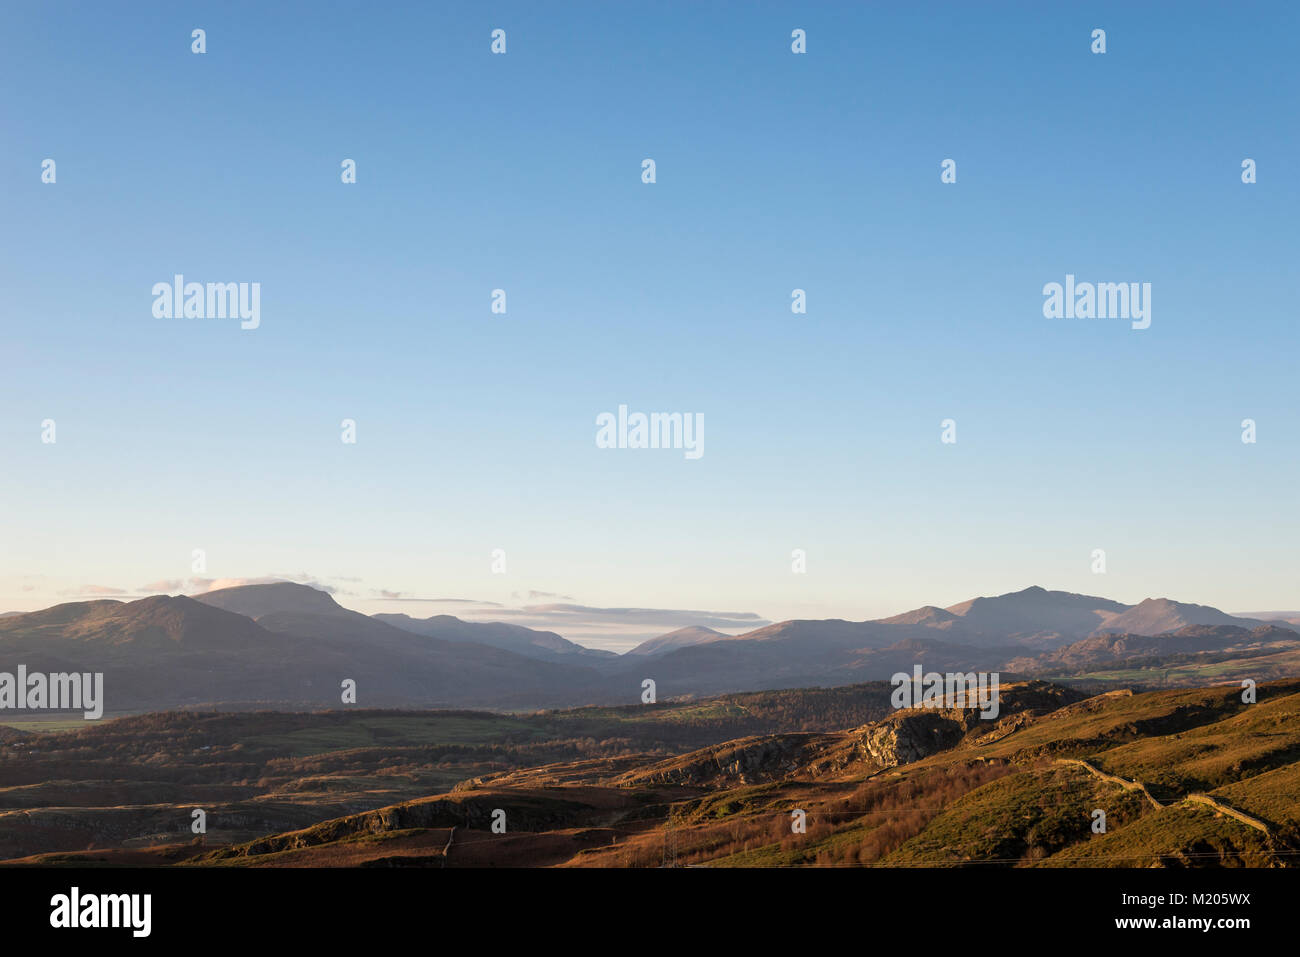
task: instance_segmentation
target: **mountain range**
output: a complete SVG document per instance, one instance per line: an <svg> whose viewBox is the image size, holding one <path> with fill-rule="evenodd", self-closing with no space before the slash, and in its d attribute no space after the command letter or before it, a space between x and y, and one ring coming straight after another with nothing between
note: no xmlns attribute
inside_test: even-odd
<svg viewBox="0 0 1300 957"><path fill-rule="evenodd" d="M390 614L370 616L344 608L325 592L290 581L228 588L191 597L159 595L128 602L111 600L65 603L34 612L0 616L0 672L25 665L29 672L104 672L107 711L114 713L184 707L337 709L344 679L355 681L358 707L468 707L507 710L637 702L646 678L654 679L659 698L798 687L831 686L882 679L920 664L929 670L993 670L1052 675L1137 659L1207 661L1216 656L1300 653L1300 626L1275 613L1269 619L1232 616L1212 607L1160 598L1129 605L1107 599L1034 587L994 597L980 597L944 608L926 606L892 617L859 623L836 619L783 621L734 637L701 626L685 627L645 642L623 655L585 648L554 633L509 624L469 622L444 614L422 619Z"/></svg>

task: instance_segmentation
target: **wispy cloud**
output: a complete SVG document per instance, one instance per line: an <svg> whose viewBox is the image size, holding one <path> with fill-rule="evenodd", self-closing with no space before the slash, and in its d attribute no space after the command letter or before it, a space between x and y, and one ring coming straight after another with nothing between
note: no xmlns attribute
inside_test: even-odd
<svg viewBox="0 0 1300 957"><path fill-rule="evenodd" d="M308 586L332 595L341 593L338 587L305 574L300 575L274 575L246 578L229 577L212 579L208 578L189 578L190 594L199 594L233 587L284 582L292 582Z"/></svg>
<svg viewBox="0 0 1300 957"><path fill-rule="evenodd" d="M58 592L61 596L70 597L100 597L123 596L130 594L127 590L117 588L92 584Z"/></svg>
<svg viewBox="0 0 1300 957"><path fill-rule="evenodd" d="M627 607L598 607L576 604L553 603L523 606L509 611L516 616L561 625L567 622L584 622L596 620L626 625L664 627L683 627L689 625L702 625L720 630L742 628L748 630L771 623L753 613L700 610Z"/></svg>
<svg viewBox="0 0 1300 957"><path fill-rule="evenodd" d="M149 595L164 594L182 591L186 582L182 579L169 579L149 583L141 586L136 592Z"/></svg>
<svg viewBox="0 0 1300 957"><path fill-rule="evenodd" d="M495 602L453 598L432 598L412 596L404 593L388 593L381 590L372 590L376 600L396 601L431 604L441 604L463 606L468 609L477 607L486 608L498 608L507 607ZM390 595L395 595L400 597L385 597Z"/></svg>
<svg viewBox="0 0 1300 957"><path fill-rule="evenodd" d="M195 576L187 579L161 579L140 586L132 592L116 589L100 592L106 594L145 596L161 594L178 594L195 595L227 588L259 584L269 584L289 581L309 586L333 595L341 592L337 586L302 573L302 575L271 575L255 577L224 577L216 578Z"/></svg>

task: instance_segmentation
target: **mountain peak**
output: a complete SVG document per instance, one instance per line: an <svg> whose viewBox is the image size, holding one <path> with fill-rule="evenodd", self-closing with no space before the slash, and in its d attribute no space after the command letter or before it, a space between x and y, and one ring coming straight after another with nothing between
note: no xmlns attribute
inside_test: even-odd
<svg viewBox="0 0 1300 957"><path fill-rule="evenodd" d="M687 626L642 642L626 653L630 655L655 655L690 646L727 638L725 634L704 626Z"/></svg>
<svg viewBox="0 0 1300 957"><path fill-rule="evenodd" d="M325 591L290 581L279 581L268 583L241 585L217 590L194 596L195 600L211 606L234 612L256 620L267 615L284 613L301 614L336 614L344 609Z"/></svg>
<svg viewBox="0 0 1300 957"><path fill-rule="evenodd" d="M915 625L919 624L941 626L945 623L956 620L956 616L949 611L932 605L926 605L919 608L880 620L883 624Z"/></svg>
<svg viewBox="0 0 1300 957"><path fill-rule="evenodd" d="M1192 625L1220 626L1227 625L1249 628L1257 626L1260 622L1230 615L1210 606L1180 602L1166 598L1148 598L1122 612L1107 619L1097 632L1114 633L1120 632L1143 635L1155 635L1173 632Z"/></svg>

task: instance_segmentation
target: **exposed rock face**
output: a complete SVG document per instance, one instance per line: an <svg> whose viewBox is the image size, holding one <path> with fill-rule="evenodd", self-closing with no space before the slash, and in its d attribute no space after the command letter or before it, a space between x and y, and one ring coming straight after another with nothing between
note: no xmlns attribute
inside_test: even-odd
<svg viewBox="0 0 1300 957"><path fill-rule="evenodd" d="M949 712L912 710L897 714L883 721L866 727L862 732L860 744L866 755L882 767L894 767L914 762L930 755L956 746L966 734L965 722L957 719Z"/></svg>
<svg viewBox="0 0 1300 957"><path fill-rule="evenodd" d="M786 738L769 738L750 746L720 753L718 759L719 770L722 774L736 779L745 784L780 778L805 760L805 742L793 742Z"/></svg>
<svg viewBox="0 0 1300 957"><path fill-rule="evenodd" d="M1003 685L1001 697L1001 717L995 721L986 720L977 708L929 709L910 709L896 712L883 720L856 729L861 754L885 768L907 764L964 743L986 743L1011 733L1024 725L1035 715L1049 713L1084 698L1083 693L1040 681Z"/></svg>
<svg viewBox="0 0 1300 957"><path fill-rule="evenodd" d="M836 736L827 734L789 734L741 739L715 749L708 749L661 763L646 771L623 776L620 783L691 785L700 785L724 782L751 784L783 779L803 765L822 748L835 740Z"/></svg>

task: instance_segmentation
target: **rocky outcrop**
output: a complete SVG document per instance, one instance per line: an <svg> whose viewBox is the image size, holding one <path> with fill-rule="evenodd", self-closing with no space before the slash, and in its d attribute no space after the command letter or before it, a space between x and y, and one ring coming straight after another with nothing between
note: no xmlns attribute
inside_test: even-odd
<svg viewBox="0 0 1300 957"><path fill-rule="evenodd" d="M754 784L783 779L802 767L826 747L838 739L837 735L809 733L743 738L719 747L700 750L621 777L617 781L622 786L654 784L697 786L725 783Z"/></svg>
<svg viewBox="0 0 1300 957"><path fill-rule="evenodd" d="M883 721L867 726L861 731L860 746L865 755L881 767L894 767L911 763L933 754L956 746L967 733L963 722L948 712L911 710L899 713Z"/></svg>

